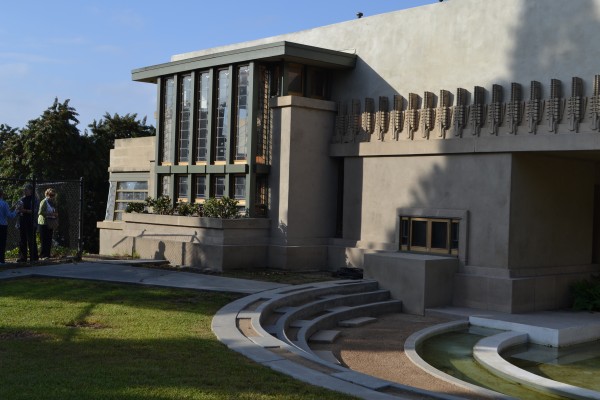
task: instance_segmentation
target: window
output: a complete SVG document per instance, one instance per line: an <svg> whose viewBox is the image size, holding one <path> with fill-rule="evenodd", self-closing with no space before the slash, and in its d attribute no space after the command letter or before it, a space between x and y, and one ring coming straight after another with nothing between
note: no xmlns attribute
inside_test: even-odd
<svg viewBox="0 0 600 400"><path fill-rule="evenodd" d="M117 182L115 202L114 220L122 220L122 214L125 210L128 203L144 203L148 195L148 181L121 181Z"/></svg>
<svg viewBox="0 0 600 400"><path fill-rule="evenodd" d="M236 102L236 126L234 142L235 140L235 160L247 160L247 148L248 128L249 116L247 107L248 103L249 75L249 65L238 67Z"/></svg>
<svg viewBox="0 0 600 400"><path fill-rule="evenodd" d="M458 255L459 241L459 220L448 218L432 218L400 217L400 249L404 251L411 251L442 254L447 254Z"/></svg>
<svg viewBox="0 0 600 400"><path fill-rule="evenodd" d="M233 190L233 198L241 203L245 204L246 190L246 177L242 175L237 175L233 176L234 185Z"/></svg>
<svg viewBox="0 0 600 400"><path fill-rule="evenodd" d="M198 202L202 202L206 199L207 195L206 184L206 175L197 175L195 178L195 201Z"/></svg>
<svg viewBox="0 0 600 400"><path fill-rule="evenodd" d="M269 105L269 98L273 95L272 90L273 86L274 73L271 66L261 65L258 70L259 77L259 81L257 102L258 116L256 120L256 137L257 141L256 150L256 163L261 164L267 164L271 161L269 160L270 148L270 137L271 113Z"/></svg>
<svg viewBox="0 0 600 400"><path fill-rule="evenodd" d="M161 196L171 196L171 177L168 175L161 175L160 178L159 183L160 181L160 187L158 192L160 197Z"/></svg>
<svg viewBox="0 0 600 400"><path fill-rule="evenodd" d="M265 217L267 216L268 202L268 176L264 175L257 175L256 179L255 206L255 212L256 216Z"/></svg>
<svg viewBox="0 0 600 400"><path fill-rule="evenodd" d="M300 64L293 64L291 63L286 66L287 92L288 95L294 95L303 96L304 92L304 75L303 71L304 67Z"/></svg>
<svg viewBox="0 0 600 400"><path fill-rule="evenodd" d="M226 143L229 132L229 86L230 74L228 69L218 70L217 94L215 137L215 145L214 160L218 162L223 162L227 161L226 152Z"/></svg>
<svg viewBox="0 0 600 400"><path fill-rule="evenodd" d="M226 195L225 194L226 185L225 180L225 176L223 175L214 175L213 178L213 197L217 198L221 198Z"/></svg>
<svg viewBox="0 0 600 400"><path fill-rule="evenodd" d="M191 75L186 75L181 78L179 95L180 99L179 122L179 136L178 140L179 144L178 151L178 163L185 164L189 163L190 143L191 130L190 122L192 107L191 101L192 95L192 80Z"/></svg>
<svg viewBox="0 0 600 400"><path fill-rule="evenodd" d="M312 98L325 99L328 97L328 85L327 70L311 67L307 69L307 81L308 91L307 95Z"/></svg>
<svg viewBox="0 0 600 400"><path fill-rule="evenodd" d="M188 176L183 175L179 175L178 177L177 175L177 200L180 202L187 202L188 200L189 189L188 180Z"/></svg>
<svg viewBox="0 0 600 400"><path fill-rule="evenodd" d="M204 72L199 75L198 82L198 112L197 133L196 156L196 162L202 163L207 162L208 154L209 117L210 97L209 86L210 80L209 82L210 77L208 72Z"/></svg>
<svg viewBox="0 0 600 400"><path fill-rule="evenodd" d="M161 125L162 127L162 145L161 152L162 150L161 160L163 164L169 164L171 160L171 142L173 138L173 120L175 113L175 87L174 78L167 78L165 81L162 89L163 93L163 103L162 105L163 109Z"/></svg>

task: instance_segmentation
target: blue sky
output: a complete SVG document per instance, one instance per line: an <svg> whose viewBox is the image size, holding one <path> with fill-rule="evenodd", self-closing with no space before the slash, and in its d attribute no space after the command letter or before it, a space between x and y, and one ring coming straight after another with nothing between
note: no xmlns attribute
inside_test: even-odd
<svg viewBox="0 0 600 400"><path fill-rule="evenodd" d="M94 119L99 120L107 112L114 114L138 113L138 117L148 116L148 122L154 125L155 85L131 82L131 70L169 61L171 55L292 32L354 19L357 10L368 16L438 2L434 0L305 0L297 2L273 0L215 2L199 0L164 1L146 0L56 0L52 1L30 0L28 1L3 1L0 14L0 123L17 128L24 128L28 121L41 115L57 97L61 102L68 99L79 114L79 129L83 132Z"/></svg>

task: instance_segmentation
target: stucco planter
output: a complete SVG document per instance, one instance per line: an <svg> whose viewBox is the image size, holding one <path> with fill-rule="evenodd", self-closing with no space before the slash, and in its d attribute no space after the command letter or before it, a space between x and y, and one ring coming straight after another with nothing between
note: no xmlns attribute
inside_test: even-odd
<svg viewBox="0 0 600 400"><path fill-rule="evenodd" d="M270 220L258 218L223 219L215 218L135 213L125 213L122 222L111 224L111 229L101 234L101 254L128 253L138 253L142 258L165 259L175 265L183 265L200 268L209 268L219 271L242 268L261 268L267 266L267 251L269 236Z"/></svg>

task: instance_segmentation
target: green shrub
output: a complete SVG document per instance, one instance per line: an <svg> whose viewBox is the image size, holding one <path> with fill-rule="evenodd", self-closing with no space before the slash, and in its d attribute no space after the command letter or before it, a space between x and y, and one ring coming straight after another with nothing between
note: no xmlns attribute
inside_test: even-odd
<svg viewBox="0 0 600 400"><path fill-rule="evenodd" d="M192 203L178 202L175 208L175 211L178 215L183 216L202 216L202 209L200 205L201 204Z"/></svg>
<svg viewBox="0 0 600 400"><path fill-rule="evenodd" d="M155 199L149 196L146 200L146 206L151 207L154 214L165 215L170 215L174 214L174 209L172 199L168 196L160 196Z"/></svg>
<svg viewBox="0 0 600 400"><path fill-rule="evenodd" d="M206 217L219 218L226 219L239 218L240 214L238 208L238 201L225 196L226 197L218 198L219 199L213 197L206 200L203 206L203 215Z"/></svg>
<svg viewBox="0 0 600 400"><path fill-rule="evenodd" d="M600 311L600 277L596 277L589 280L585 280L577 282L571 286L571 292L573 296L573 309L577 310Z"/></svg>
<svg viewBox="0 0 600 400"><path fill-rule="evenodd" d="M127 213L142 213L146 211L146 203L133 202L129 202L131 203L128 203L125 209L126 214Z"/></svg>

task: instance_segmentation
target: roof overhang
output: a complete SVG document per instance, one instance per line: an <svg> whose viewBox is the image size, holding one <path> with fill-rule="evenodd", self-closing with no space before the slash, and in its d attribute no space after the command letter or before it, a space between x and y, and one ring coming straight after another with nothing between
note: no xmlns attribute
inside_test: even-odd
<svg viewBox="0 0 600 400"><path fill-rule="evenodd" d="M248 47L232 50L212 53L196 57L194 57L132 70L132 80L137 81L155 83L160 76L177 74L182 72L208 68L216 66L255 61L281 61L296 62L308 65L332 69L349 69L354 67L356 60L356 55L348 52L338 51L284 41Z"/></svg>

